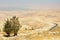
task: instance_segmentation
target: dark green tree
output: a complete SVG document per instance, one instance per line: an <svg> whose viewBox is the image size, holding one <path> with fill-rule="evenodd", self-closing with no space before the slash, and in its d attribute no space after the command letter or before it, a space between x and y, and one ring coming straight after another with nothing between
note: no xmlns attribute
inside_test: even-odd
<svg viewBox="0 0 60 40"><path fill-rule="evenodd" d="M4 26L4 32L6 32L7 36L10 36L10 33L13 32L14 34L14 36L16 36L19 29L20 28L22 27L19 22L18 17L14 16L9 20L7 20Z"/></svg>

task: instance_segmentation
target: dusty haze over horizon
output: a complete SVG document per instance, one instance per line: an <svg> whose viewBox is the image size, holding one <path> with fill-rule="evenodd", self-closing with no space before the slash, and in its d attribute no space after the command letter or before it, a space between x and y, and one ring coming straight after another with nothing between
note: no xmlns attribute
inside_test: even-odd
<svg viewBox="0 0 60 40"><path fill-rule="evenodd" d="M55 10L60 10L60 0L0 0L0 10L8 10L6 11L11 10L46 10L50 9Z"/></svg>

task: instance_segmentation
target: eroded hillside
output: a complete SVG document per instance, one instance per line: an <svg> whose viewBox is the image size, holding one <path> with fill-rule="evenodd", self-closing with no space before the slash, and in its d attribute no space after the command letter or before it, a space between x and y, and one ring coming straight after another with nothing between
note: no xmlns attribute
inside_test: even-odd
<svg viewBox="0 0 60 40"><path fill-rule="evenodd" d="M10 40L59 40L60 38L60 14L59 16L60 12L60 11L56 11L55 9L54 11L50 10L46 11L48 10L44 11L0 11L0 25L1 29L0 27L1 31L0 29L1 33L0 31L1 36L0 34L0 40L7 40L5 39ZM17 36L15 37L8 37L10 38L3 37L3 33L4 34L2 30L3 30L2 27L3 29L3 25L5 22L6 18L11 18L9 17L15 16L15 15L19 17L19 20L22 26L22 27L19 31ZM56 26L57 27L52 30L50 32L49 29L50 29L55 26ZM58 25L55 25L56 24Z"/></svg>

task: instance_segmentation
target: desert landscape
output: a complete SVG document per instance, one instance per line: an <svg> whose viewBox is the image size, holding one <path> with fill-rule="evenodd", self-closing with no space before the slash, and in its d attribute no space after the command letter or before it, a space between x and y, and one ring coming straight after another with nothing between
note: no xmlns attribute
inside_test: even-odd
<svg viewBox="0 0 60 40"><path fill-rule="evenodd" d="M22 10L20 11L0 11L0 40L60 40L60 10L41 10L43 11L39 10L30 10L24 11L26 10ZM22 25L22 26L18 32L18 35L14 37L6 37L2 36L6 33L3 32L4 24L7 18L12 18L10 17L15 16L19 17L20 24Z"/></svg>

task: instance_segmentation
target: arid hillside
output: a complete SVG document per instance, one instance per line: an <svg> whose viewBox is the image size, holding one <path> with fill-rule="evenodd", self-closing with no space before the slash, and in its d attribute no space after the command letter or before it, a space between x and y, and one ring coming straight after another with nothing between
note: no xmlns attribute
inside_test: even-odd
<svg viewBox="0 0 60 40"><path fill-rule="evenodd" d="M1 37L0 35L0 40L5 40L3 39L8 40L59 40L60 38L60 10L49 10L39 11L35 11L31 10L29 11L0 11L0 31ZM22 27L19 31L17 36L16 37L12 37L6 38L8 37L3 37L4 32L3 34L3 27L5 26L3 26L7 18L12 18L10 17L15 16L19 17L20 25L21 23Z"/></svg>

